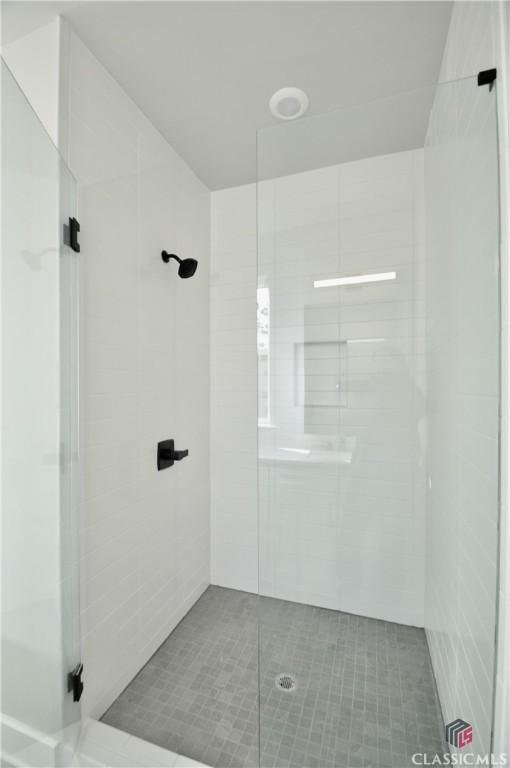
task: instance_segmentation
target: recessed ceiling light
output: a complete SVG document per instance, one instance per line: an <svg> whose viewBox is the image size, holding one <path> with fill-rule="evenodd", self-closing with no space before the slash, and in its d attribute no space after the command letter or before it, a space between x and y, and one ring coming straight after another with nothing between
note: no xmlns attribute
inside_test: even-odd
<svg viewBox="0 0 510 768"><path fill-rule="evenodd" d="M396 279L396 272L392 271L391 272L367 274L321 280L314 281L314 287L318 288L340 286L347 285L362 284Z"/></svg>
<svg viewBox="0 0 510 768"><path fill-rule="evenodd" d="M283 120L293 120L299 118L307 111L309 104L309 100L307 94L297 87L285 87L274 93L269 102L270 112L277 118Z"/></svg>

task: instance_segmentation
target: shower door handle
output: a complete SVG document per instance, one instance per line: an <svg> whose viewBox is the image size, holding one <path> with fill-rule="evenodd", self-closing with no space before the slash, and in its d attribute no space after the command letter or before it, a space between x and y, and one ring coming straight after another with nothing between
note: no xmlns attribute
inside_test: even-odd
<svg viewBox="0 0 510 768"><path fill-rule="evenodd" d="M189 449L175 450L174 443L174 439L158 442L157 459L157 463L158 471L173 465L175 461L179 461L188 456Z"/></svg>

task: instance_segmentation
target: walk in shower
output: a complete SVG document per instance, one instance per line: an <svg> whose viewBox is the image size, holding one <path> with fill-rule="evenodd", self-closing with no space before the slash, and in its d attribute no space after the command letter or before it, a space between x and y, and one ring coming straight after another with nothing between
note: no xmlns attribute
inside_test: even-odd
<svg viewBox="0 0 510 768"><path fill-rule="evenodd" d="M459 747L445 740L445 723L462 720L475 754L490 752L493 714L498 537L499 383L499 258L496 88L470 78L260 130L257 137L257 173L256 196L258 409L258 593L211 585L102 719L106 722L212 766L310 767L409 766L414 753L434 755ZM220 227L231 204L233 241L240 250L248 233L235 220L248 189L229 190ZM247 513L239 508L239 524L249 524ZM231 375L246 376L233 365Z"/></svg>
<svg viewBox="0 0 510 768"><path fill-rule="evenodd" d="M2 51L2 369L1 766L135 765L146 768L408 768L449 752L473 762L504 750L505 674L498 609L500 501L500 424L506 417L501 389L500 239L497 99L504 79L496 70L427 87L453 72L458 49L469 72L495 64L493 48L470 66L466 40L491 39L495 17L481 4L439 3L183 3L113 3L69 3L62 19L43 3L52 21L20 34L16 22Z"/></svg>

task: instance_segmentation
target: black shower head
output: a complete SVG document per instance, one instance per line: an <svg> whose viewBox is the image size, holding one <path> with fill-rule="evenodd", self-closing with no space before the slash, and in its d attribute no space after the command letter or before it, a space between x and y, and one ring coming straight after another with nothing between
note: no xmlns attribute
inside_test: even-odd
<svg viewBox="0 0 510 768"><path fill-rule="evenodd" d="M198 264L198 262L194 259L189 258L187 259L182 259L174 254L170 254L165 251L162 251L161 255L164 262L168 263L170 259L175 259L179 264L178 275L182 278L187 278L191 277L195 274Z"/></svg>
<svg viewBox="0 0 510 768"><path fill-rule="evenodd" d="M179 277L183 278L187 278L191 277L195 274L198 264L197 260L190 258L181 260L179 267L178 272Z"/></svg>

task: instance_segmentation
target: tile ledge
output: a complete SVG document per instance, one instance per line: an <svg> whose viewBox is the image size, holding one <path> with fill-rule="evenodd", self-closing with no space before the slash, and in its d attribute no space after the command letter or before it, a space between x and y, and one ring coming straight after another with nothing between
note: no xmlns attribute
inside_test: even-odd
<svg viewBox="0 0 510 768"><path fill-rule="evenodd" d="M89 718L83 721L81 735L73 761L73 765L77 768L91 768L97 766L109 768L210 768L203 764L163 748L98 721Z"/></svg>

